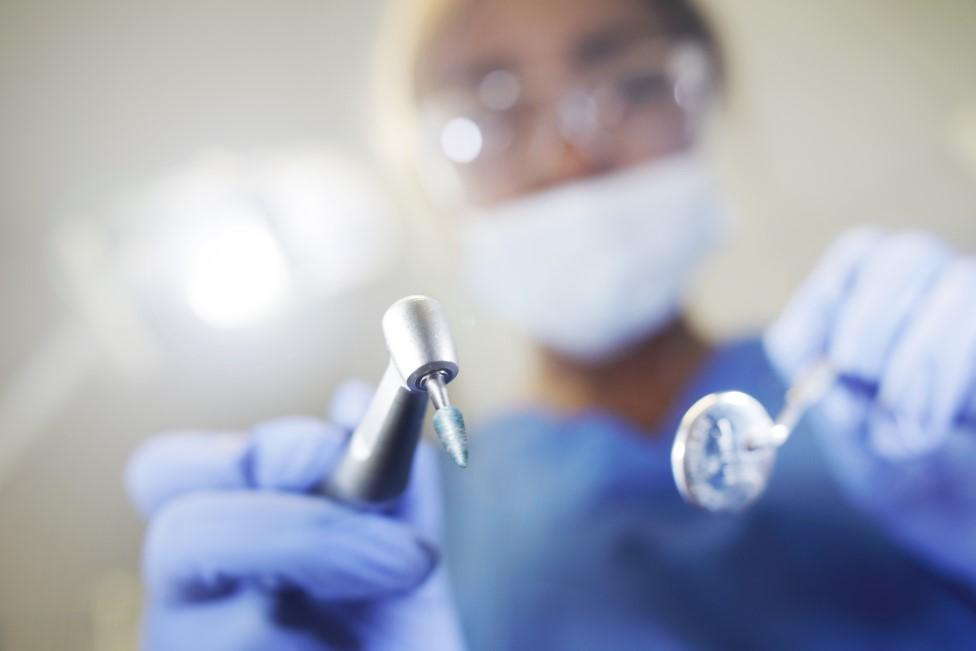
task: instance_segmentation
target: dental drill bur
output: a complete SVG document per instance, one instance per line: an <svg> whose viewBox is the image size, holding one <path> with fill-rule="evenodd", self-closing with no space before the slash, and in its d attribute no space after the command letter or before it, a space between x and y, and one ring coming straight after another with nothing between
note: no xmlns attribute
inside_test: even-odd
<svg viewBox="0 0 976 651"><path fill-rule="evenodd" d="M466 467L468 454L466 431L461 413L450 401L446 385L456 377L459 371L453 340L440 304L436 300L423 296L409 296L395 302L382 317L382 327L390 359L378 388L362 420L349 439L331 477L323 483L322 492L337 500L363 507L383 505L397 498L406 489L415 450L419 440L429 399L435 409L433 425L442 446L458 466Z"/></svg>
<svg viewBox="0 0 976 651"><path fill-rule="evenodd" d="M443 371L433 371L423 378L422 385L429 395L431 403L436 409L432 420L435 431L444 448L459 467L467 467L467 438L462 414L456 407L451 404L447 391L446 385L450 380L447 374Z"/></svg>

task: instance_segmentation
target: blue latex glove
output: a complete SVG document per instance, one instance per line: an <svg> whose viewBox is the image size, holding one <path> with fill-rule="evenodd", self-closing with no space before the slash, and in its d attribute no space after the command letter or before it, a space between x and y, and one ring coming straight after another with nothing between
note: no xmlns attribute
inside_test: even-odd
<svg viewBox="0 0 976 651"><path fill-rule="evenodd" d="M959 256L938 240L919 233L887 233L873 229L857 229L834 244L763 339L771 361L788 383L818 357L827 356L842 376L814 413L840 480L852 498L886 524L891 532L940 566L976 583L976 484L976 260Z"/></svg>
<svg viewBox="0 0 976 651"><path fill-rule="evenodd" d="M825 404L830 419L845 430L861 430L874 451L891 459L919 455L939 447L959 423L974 423L976 411L976 260L957 257L938 240L919 234L888 234L864 228L848 235L834 245L764 338L771 361L789 382L816 358L826 355L845 379Z"/></svg>
<svg viewBox="0 0 976 651"><path fill-rule="evenodd" d="M332 466L346 434L357 422L369 396L349 385L337 394L330 423L307 418L281 419L256 426L248 436L229 433L187 433L164 435L142 445L127 468L127 484L133 501L150 522L144 549L143 567L148 599L143 625L143 646L148 649L221 650L404 649L461 649L462 644L435 543L439 538L440 510L435 460L425 444L419 448L410 487L393 514L359 512L310 493Z"/></svg>

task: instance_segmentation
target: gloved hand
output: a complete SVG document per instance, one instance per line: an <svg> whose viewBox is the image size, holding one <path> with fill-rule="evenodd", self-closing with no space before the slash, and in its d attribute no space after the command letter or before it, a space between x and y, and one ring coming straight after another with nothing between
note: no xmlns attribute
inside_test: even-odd
<svg viewBox="0 0 976 651"><path fill-rule="evenodd" d="M824 413L833 428L861 435L874 452L888 458L906 458L936 450L957 427L976 423L976 260L957 256L946 245L931 237L915 233L886 234L874 229L859 229L837 241L763 338L770 360L789 383L815 359L826 355L844 379L824 402Z"/></svg>
<svg viewBox="0 0 976 651"><path fill-rule="evenodd" d="M441 519L435 460L425 444L418 449L411 485L393 514L362 513L311 493L331 467L347 432L354 427L369 400L361 390L348 386L337 393L330 424L305 417L277 420L255 426L249 436L225 433L186 433L165 435L142 445L127 468L127 484L133 502L150 519L142 565L148 592L143 625L143 647L150 649L188 651L362 649L372 651L428 649L451 651L463 648L436 547Z"/></svg>
<svg viewBox="0 0 976 651"><path fill-rule="evenodd" d="M825 443L824 449L846 494L883 525L893 536L931 562L976 585L976 564L971 541L976 540L976 259L960 257L935 238L915 233L888 234L874 229L858 229L836 242L763 338L769 359L789 384L814 360L826 355L842 377L812 414Z"/></svg>

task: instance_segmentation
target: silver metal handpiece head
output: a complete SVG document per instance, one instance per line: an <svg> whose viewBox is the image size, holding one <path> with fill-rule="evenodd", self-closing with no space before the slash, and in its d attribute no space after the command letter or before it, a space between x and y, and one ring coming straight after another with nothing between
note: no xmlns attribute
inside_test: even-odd
<svg viewBox="0 0 976 651"><path fill-rule="evenodd" d="M435 431L444 449L460 467L467 465L468 446L463 417L458 409L452 406L448 395L447 386L458 374L457 357L445 314L437 300L422 296L411 296L396 302L383 317L383 327L392 362L398 369L406 387L411 390L426 392L435 410L433 421Z"/></svg>
<svg viewBox="0 0 976 651"><path fill-rule="evenodd" d="M367 412L352 435L332 474L322 487L323 492L335 499L358 506L366 507L387 504L399 497L406 488L415 451L423 424L428 401L435 406L434 427L446 451L459 466L467 464L467 439L461 414L450 402L445 386L458 375L457 356L445 316L438 302L426 296L409 296L395 302L385 313L382 320L384 337L390 354L390 361Z"/></svg>

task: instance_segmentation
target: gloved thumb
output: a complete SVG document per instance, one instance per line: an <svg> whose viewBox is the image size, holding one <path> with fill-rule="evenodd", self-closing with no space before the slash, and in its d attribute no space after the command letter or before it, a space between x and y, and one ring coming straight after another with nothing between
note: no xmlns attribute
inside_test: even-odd
<svg viewBox="0 0 976 651"><path fill-rule="evenodd" d="M827 353L834 328L845 299L853 284L864 261L882 238L882 232L872 227L862 227L847 234L830 247L817 266L793 296L780 316L767 330L763 337L764 347L772 365L787 383L791 383L798 374Z"/></svg>

